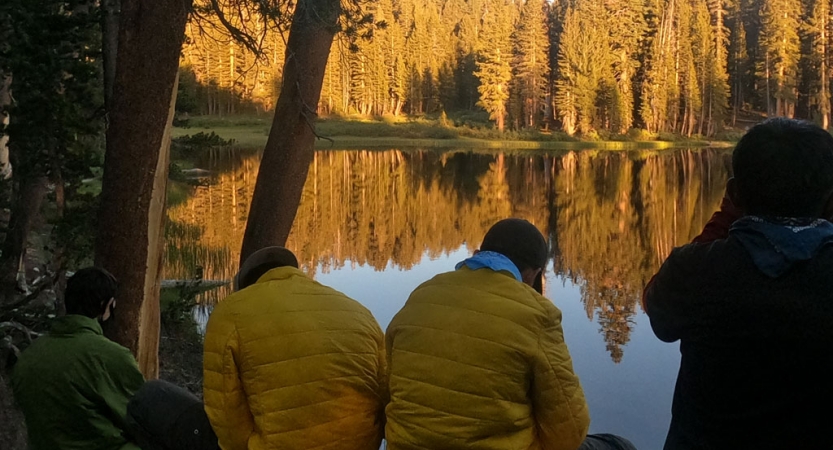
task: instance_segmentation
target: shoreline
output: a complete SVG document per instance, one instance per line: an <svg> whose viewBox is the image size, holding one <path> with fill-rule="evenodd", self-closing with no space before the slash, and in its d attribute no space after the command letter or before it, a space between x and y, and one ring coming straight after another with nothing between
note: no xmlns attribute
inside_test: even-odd
<svg viewBox="0 0 833 450"><path fill-rule="evenodd" d="M361 149L409 147L448 149L519 150L561 150L565 151L586 150L620 151L639 150L662 150L674 148L731 148L736 144L732 141L701 139L632 140L626 136L613 140L583 140L556 133L550 134L534 132L500 134L493 130L443 126L432 121L389 123L381 121L338 120L326 119L316 123L317 132L324 138L316 139L315 149ZM173 127L171 136L178 137L203 133L215 133L225 140L233 140L235 147L246 149L264 148L272 124L261 118L232 117L228 118L195 117L188 120L189 127Z"/></svg>
<svg viewBox="0 0 833 450"><path fill-rule="evenodd" d="M594 150L617 151L640 150L661 150L685 147L698 148L717 147L726 148L733 147L733 143L721 141L685 141L681 142L673 141L535 141L513 140L491 140L472 138L440 139L414 138L404 138L335 136L332 143L322 139L316 141L315 149L350 149L362 147L402 147L482 149L500 150L504 149L521 150Z"/></svg>
<svg viewBox="0 0 833 450"><path fill-rule="evenodd" d="M676 148L731 148L736 144L726 141L554 141L510 140L493 140L474 138L453 138L449 139L337 136L328 136L327 139L316 139L315 149L347 149L401 147L486 149L497 150L506 149L529 150L597 150L616 151L639 150L662 150ZM268 136L258 130L247 130L242 127L231 132L225 128L175 128L171 131L174 138L193 134L214 132L222 138L234 140L234 145L242 148L265 147Z"/></svg>

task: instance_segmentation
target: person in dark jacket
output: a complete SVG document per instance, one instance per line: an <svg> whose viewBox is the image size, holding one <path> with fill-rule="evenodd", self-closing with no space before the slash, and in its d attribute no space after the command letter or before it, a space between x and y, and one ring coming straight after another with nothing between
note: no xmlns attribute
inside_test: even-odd
<svg viewBox="0 0 833 450"><path fill-rule="evenodd" d="M806 122L777 118L755 126L741 139L733 153L734 178L727 184L727 197L695 242L674 250L644 291L643 304L656 336L667 342L680 341L681 362L672 407L672 419L664 449L832 449L828 426L833 420L833 358L833 224L829 221L833 214L833 137L820 128Z"/></svg>
<svg viewBox="0 0 833 450"><path fill-rule="evenodd" d="M88 449L93 450L139 450L125 431L126 425L125 419L129 400L145 381L133 356L127 349L104 337L100 323L110 317L114 306L117 284L115 278L105 270L97 268L86 268L75 273L68 281L65 293L66 316L56 319L49 334L38 339L23 352L12 373L11 379L14 396L24 415L28 432L30 448L34 450Z"/></svg>
<svg viewBox="0 0 833 450"><path fill-rule="evenodd" d="M141 387L127 405L127 428L142 450L219 450L218 440L211 426L202 401L185 389L163 380L150 380Z"/></svg>

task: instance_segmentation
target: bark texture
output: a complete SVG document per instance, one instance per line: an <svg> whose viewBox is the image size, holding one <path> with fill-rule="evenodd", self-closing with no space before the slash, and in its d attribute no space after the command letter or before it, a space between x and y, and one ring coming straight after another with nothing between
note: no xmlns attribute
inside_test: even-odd
<svg viewBox="0 0 833 450"><path fill-rule="evenodd" d="M313 129L316 110L322 87L325 68L334 36L338 29L338 20L341 13L341 6L339 0L299 0L292 23L288 40L282 85L271 129L264 152L254 192L241 252L241 263L253 252L266 246L284 244L290 232L313 156L315 136Z"/></svg>
<svg viewBox="0 0 833 450"><path fill-rule="evenodd" d="M117 60L118 40L118 33L119 17L121 4L121 0L101 0L101 7L102 12L101 17L102 39L103 66L104 82L105 106L108 112L112 107L113 88L115 81L115 77Z"/></svg>
<svg viewBox="0 0 833 450"><path fill-rule="evenodd" d="M117 61L107 136L106 154L96 241L96 264L112 272L119 281L118 304L115 315L107 324L105 332L112 339L129 348L134 354L146 378L155 378L158 373L159 318L159 282L161 267L165 195L168 174L170 133L176 90L179 57L187 18L191 5L190 0L122 0L120 13Z"/></svg>
<svg viewBox="0 0 833 450"><path fill-rule="evenodd" d="M9 137L4 131L5 127L9 125L10 117L5 109L11 105L12 99L11 90L12 76L7 74L0 73L0 179L9 179L12 175L12 166L10 162L10 154L8 144Z"/></svg>
<svg viewBox="0 0 833 450"><path fill-rule="evenodd" d="M0 259L0 285L3 289L2 295L3 299L0 304L11 301L15 295L15 288L26 288L25 271L23 263L29 234L35 221L39 216L44 197L47 189L48 179L42 176L29 176L19 179L14 204L11 211L7 235L3 243Z"/></svg>

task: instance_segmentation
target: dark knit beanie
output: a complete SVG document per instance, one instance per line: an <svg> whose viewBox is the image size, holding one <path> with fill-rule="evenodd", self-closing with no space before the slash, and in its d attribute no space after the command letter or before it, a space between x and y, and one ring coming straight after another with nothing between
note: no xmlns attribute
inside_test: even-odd
<svg viewBox="0 0 833 450"><path fill-rule="evenodd" d="M486 234L480 247L480 251L490 251L502 254L508 258L522 271L529 268L536 269L542 269L546 267L548 256L548 247L542 234L534 225L524 219L511 218L500 221L493 225Z"/></svg>

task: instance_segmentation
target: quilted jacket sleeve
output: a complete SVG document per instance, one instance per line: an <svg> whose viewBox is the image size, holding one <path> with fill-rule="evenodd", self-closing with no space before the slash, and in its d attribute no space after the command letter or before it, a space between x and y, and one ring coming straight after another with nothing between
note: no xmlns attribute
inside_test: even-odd
<svg viewBox="0 0 833 450"><path fill-rule="evenodd" d="M213 428L217 435L220 446L223 450L247 450L249 441L254 429L254 422L240 378L236 359L239 353L239 338L234 324L221 317L212 317L208 325L206 333L204 359L204 394L205 408Z"/></svg>
<svg viewBox="0 0 833 450"><path fill-rule="evenodd" d="M548 327L539 335L537 352L534 362L532 386L531 386L533 409L542 450L576 450L586 437L590 422L589 413L581 385L573 370L571 358L563 336L560 311L548 301Z"/></svg>

